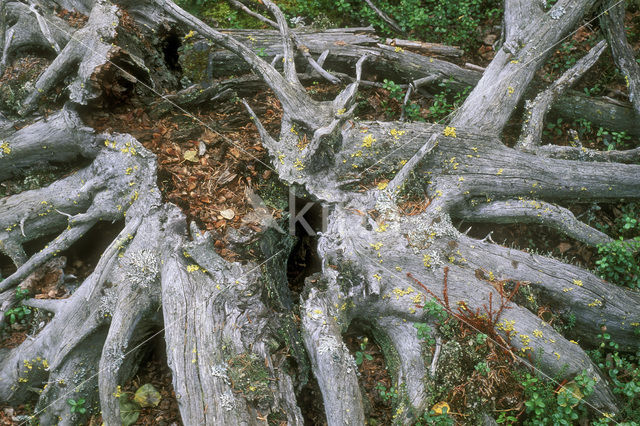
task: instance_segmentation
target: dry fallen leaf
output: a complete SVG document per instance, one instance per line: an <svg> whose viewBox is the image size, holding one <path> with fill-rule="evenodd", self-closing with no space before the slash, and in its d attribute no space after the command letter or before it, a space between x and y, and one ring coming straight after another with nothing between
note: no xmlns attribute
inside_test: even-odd
<svg viewBox="0 0 640 426"><path fill-rule="evenodd" d="M440 415L448 413L450 411L450 407L449 406L446 402L442 401L433 406L431 409L435 414Z"/></svg>
<svg viewBox="0 0 640 426"><path fill-rule="evenodd" d="M220 216L221 216L226 219L229 220L233 219L235 216L235 212L231 209L227 209L220 211Z"/></svg>
<svg viewBox="0 0 640 426"><path fill-rule="evenodd" d="M183 156L185 160L196 163L199 162L198 153L198 151L196 150L189 150L185 152Z"/></svg>

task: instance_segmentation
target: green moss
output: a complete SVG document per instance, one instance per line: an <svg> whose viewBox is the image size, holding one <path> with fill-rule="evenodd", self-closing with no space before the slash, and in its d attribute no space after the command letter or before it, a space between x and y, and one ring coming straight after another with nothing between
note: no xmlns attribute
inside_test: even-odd
<svg viewBox="0 0 640 426"><path fill-rule="evenodd" d="M263 28L266 26L261 21L231 7L227 2L215 0L178 0L176 3L190 12L198 16L206 22L214 27L231 28Z"/></svg>
<svg viewBox="0 0 640 426"><path fill-rule="evenodd" d="M47 60L42 58L28 57L24 57L16 60L12 66L7 68L0 81L0 110L12 114L17 114L21 107L22 102L26 99L29 94L35 88L34 84L38 77L46 68L48 64Z"/></svg>
<svg viewBox="0 0 640 426"><path fill-rule="evenodd" d="M298 383L306 384L311 371L310 364L304 348L298 327L295 321L295 316L298 311L298 306L294 305L290 294L286 272L286 265L288 257L295 242L295 238L289 235L284 235L270 228L261 234L260 239L246 246L248 250L261 253L263 258L271 260L263 264L261 277L265 290L265 304L278 313L277 336L279 347L287 347L295 364L295 368L292 367L290 373L298 375Z"/></svg>
<svg viewBox="0 0 640 426"><path fill-rule="evenodd" d="M399 355L389 336L383 331L375 327L371 327L368 332L373 338L375 342L380 348L382 352L388 372L391 376L394 383L397 383L398 377L398 370L400 363Z"/></svg>
<svg viewBox="0 0 640 426"><path fill-rule="evenodd" d="M60 178L63 174L68 173L69 169L51 170L33 171L28 175L24 177L11 179L4 181L0 187L0 198L30 190L38 189L47 186Z"/></svg>
<svg viewBox="0 0 640 426"><path fill-rule="evenodd" d="M282 424L286 424L287 420L286 414L281 411L274 411L276 412L271 412L267 417L267 419L268 425L272 426L278 426Z"/></svg>
<svg viewBox="0 0 640 426"><path fill-rule="evenodd" d="M353 262L346 260L348 261L336 261L338 268L339 274L337 278L337 282L343 294L349 294L352 287L366 281L366 279L358 268L354 264Z"/></svg>
<svg viewBox="0 0 640 426"><path fill-rule="evenodd" d="M277 210L287 210L289 202L288 196L289 187L275 177L261 182L261 185L258 190L258 194L263 200L266 205Z"/></svg>
<svg viewBox="0 0 640 426"><path fill-rule="evenodd" d="M194 42L187 42L181 46L179 50L179 62L184 76L193 82L200 82L205 79L210 49L194 49Z"/></svg>
<svg viewBox="0 0 640 426"><path fill-rule="evenodd" d="M264 365L264 361L257 355L252 353L244 353L231 357L228 361L228 375L232 382L234 390L242 393L245 398L249 401L255 402L259 406L269 406L273 401L273 395L269 385L271 378L270 374Z"/></svg>
<svg viewBox="0 0 640 426"><path fill-rule="evenodd" d="M532 286L526 283L522 283L519 287L518 292L514 295L513 300L515 303L526 308L533 313L537 315L540 306L539 297L539 291ZM504 284L504 290L506 294L510 294L515 288L515 282L509 281Z"/></svg>

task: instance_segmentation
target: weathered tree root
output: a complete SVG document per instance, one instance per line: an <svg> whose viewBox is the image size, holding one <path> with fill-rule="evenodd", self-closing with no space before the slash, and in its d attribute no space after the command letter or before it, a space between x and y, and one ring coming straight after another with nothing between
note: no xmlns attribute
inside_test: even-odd
<svg viewBox="0 0 640 426"><path fill-rule="evenodd" d="M23 103L20 114L25 115L33 111L42 97L68 75L69 71L77 69L77 77L68 87L70 100L79 105L85 105L91 100L101 95L103 91L99 84L100 79L96 77L96 73L101 71L101 67L117 67L121 76L133 82L140 76L144 81L149 82L148 71L141 60L113 44L120 24L119 11L118 7L107 2L97 2L93 8L86 26L75 32L68 43L35 84L35 88ZM117 66L114 62L128 65L127 69Z"/></svg>
<svg viewBox="0 0 640 426"><path fill-rule="evenodd" d="M610 0L603 3L603 7L604 13L600 16L600 21L606 34L606 37L611 47L612 55L616 64L624 75L629 93L629 99L633 106L636 113L640 114L640 66L636 61L633 49L628 43L624 24L625 8L625 4Z"/></svg>
<svg viewBox="0 0 640 426"><path fill-rule="evenodd" d="M96 149L97 143L102 143L103 147L90 166L45 188L25 192L3 199L0 203L0 242L0 248L12 258L19 260L22 256L21 246L26 242L62 230L58 237L54 239L41 251L22 264L16 264L18 270L0 283L0 289L5 290L18 284L37 267L68 248L98 221L113 221L121 219L135 202L136 206L130 211L137 213L146 210L143 203L155 199L159 196L155 191L154 155L148 152L131 137L124 135L99 135L94 137L91 148ZM18 146L26 151L38 145L49 148L38 140L31 139L32 147ZM15 154L8 153L7 161Z"/></svg>
<svg viewBox="0 0 640 426"><path fill-rule="evenodd" d="M101 141L96 139L95 132L90 128L83 125L78 115L72 108L66 108L46 118L41 119L17 131L12 128L10 133L2 136L2 142L3 148L0 152L0 179L4 180L37 167L41 169L55 163L73 162L80 158L89 159L94 159L99 152ZM42 134L47 135L46 139L42 138Z"/></svg>
<svg viewBox="0 0 640 426"><path fill-rule="evenodd" d="M603 325L622 350L638 350L639 295L611 285L585 270L559 261L468 238L451 225L450 218L508 220L518 216L532 218L538 204L555 228L593 244L608 240L553 203L558 200L592 202L640 198L640 165L603 162L587 162L567 151L573 160L559 159L540 148L531 152L509 149L497 138L553 46L572 30L593 4L585 0L560 0L546 13L538 3L521 0L506 1L506 43L480 79L478 73L383 46L336 46L356 77L333 101L317 102L308 96L297 74L295 40L274 3L263 0L279 27L278 50L284 60L282 73L257 55L253 48L207 26L167 0L123 3L148 33L165 23L185 31L192 29L242 58L278 96L285 111L278 139L268 134L256 116L250 112L281 180L302 185L310 195L332 209L327 228L318 238L318 255L323 271L307 279L300 303L300 333L322 393L328 424L364 423L365 414L355 364L341 337L351 324L371 327L393 369L394 383L406 389L406 407L421 414L429 397L423 379L429 374L413 323L430 321L418 307L433 296L452 314L472 327L482 325L495 342L549 376L570 379L583 372L597 379L596 390L587 400L595 409L616 412L615 402L605 379L582 349L597 344L597 335ZM119 424L118 388L135 372L149 336L164 325L168 359L183 421L188 424L259 424L269 416L296 425L304 422L295 394L306 378L285 366L288 348L301 360L301 342L292 317L284 267L290 246L288 236L263 234L260 250L267 255L265 262L233 263L220 258L213 249L213 237L188 224L175 205L161 205L155 181L155 158L128 135L96 135L81 126L70 109L15 132L3 124L0 164L0 178L9 177L44 160L41 133L52 129L51 146L61 147L45 160L67 161L81 155L92 164L48 187L0 200L0 238L3 252L12 257L18 271L0 283L2 301L31 272L70 246L98 220L125 220L124 229L103 254L94 271L66 301L29 300L25 303L54 313L53 319L35 336L13 349L0 351L0 401L19 404L33 399L33 389L43 388L35 410L42 424L72 424L85 419L69 410L65 399L82 394L90 408L100 407L105 424ZM365 67L408 69L414 63L420 67L406 72L409 81L428 76L454 76L460 84L477 85L449 126L402 123L351 122L356 94ZM97 1L86 26L66 42L57 43L61 53L35 85L44 92L59 84L62 68L78 66L69 99L78 105L100 96L100 69L123 52L112 46L123 16L109 1ZM578 345L562 336L534 313L508 299L506 287L515 282L554 310L555 316L575 316ZM420 214L408 216L398 207L396 190L412 185L428 195ZM42 252L29 258L22 247L25 242L54 233L59 235ZM602 160L634 159L635 152L592 154ZM29 37L50 39L33 16ZM149 72L136 58L128 56L141 79ZM36 106L40 92L34 91L25 104L25 114ZM331 59L323 49L317 63L321 66ZM531 15L527 22L513 18L523 13ZM88 29L102 29L103 41ZM527 198L513 210L510 201ZM84 41L95 48L81 53ZM410 423L408 415L397 421Z"/></svg>
<svg viewBox="0 0 640 426"><path fill-rule="evenodd" d="M311 366L323 396L326 418L329 425L352 424L362 424L365 420L363 403L357 377L357 366L354 359L349 352L342 339L342 332L347 330L336 318L339 313L335 307L349 300L342 301L336 291L322 292L312 288L308 297L304 302L301 310L303 337L311 362Z"/></svg>
<svg viewBox="0 0 640 426"><path fill-rule="evenodd" d="M575 65L568 70L548 88L536 96L535 100L527 105L527 109L522 132L518 143L516 147L519 149L530 150L541 144L542 135L544 124L544 118L557 98L568 88L573 84L593 66L605 49L607 45L605 41L601 41L589 51L587 55L579 60Z"/></svg>
<svg viewBox="0 0 640 426"><path fill-rule="evenodd" d="M20 2L10 1L12 2L3 2L5 15L2 17L5 24L2 28L2 36L4 43L0 43L0 76L9 62L18 51L29 49L42 49L59 54L60 47L65 45L71 36L72 30L66 22L54 15L47 16L45 21L38 10Z"/></svg>
<svg viewBox="0 0 640 426"><path fill-rule="evenodd" d="M183 423L188 424L257 424L271 413L280 413L285 416L288 424L303 425L302 413L296 404L292 378L280 366L284 360L273 352L279 324L274 323L261 299L264 295L258 265L253 264L243 265L226 262L211 249L213 242L208 234L201 236L196 227L192 228L193 242L187 242L185 218L175 210L169 212L164 232L163 263L161 268L162 284L162 300L169 367L173 370L174 385L181 411Z"/></svg>

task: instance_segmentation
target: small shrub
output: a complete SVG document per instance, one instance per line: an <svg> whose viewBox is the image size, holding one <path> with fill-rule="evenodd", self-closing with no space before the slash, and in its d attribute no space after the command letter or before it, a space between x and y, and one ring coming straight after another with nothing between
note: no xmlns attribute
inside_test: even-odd
<svg viewBox="0 0 640 426"><path fill-rule="evenodd" d="M619 396L620 400L619 406L620 411L615 417L616 423L621 424L638 425L634 421L640 418L640 369L638 365L640 358L640 352L633 354L619 352L619 345L615 343L604 327L602 333L598 335L601 343L597 349L588 352L593 361L608 378L610 387L615 395ZM591 424L602 425L611 423L612 419L608 415ZM630 423L623 423L630 420ZM639 331L640 326L636 326Z"/></svg>
<svg viewBox="0 0 640 426"><path fill-rule="evenodd" d="M26 323L33 311L28 307L20 303L24 300L29 297L29 290L20 288L17 288L15 295L15 301L19 303L19 304L8 310L4 314L10 324L15 324L17 323L22 324Z"/></svg>
<svg viewBox="0 0 640 426"><path fill-rule="evenodd" d="M526 373L521 378L525 396L525 412L526 416L525 425L569 425L576 424L578 419L586 414L586 409L584 405L584 399L594 392L595 380L587 376L586 371L575 377L572 381L556 392L552 383L547 382L536 376Z"/></svg>
<svg viewBox="0 0 640 426"><path fill-rule="evenodd" d="M456 1L420 0L380 0L375 2L377 7L392 17L411 38L460 46L465 49L474 50L478 48L478 28L485 23L498 23L502 14L502 2L498 0L460 0ZM316 23L317 18L324 13L332 22L336 26L363 25L373 25L380 34L387 35L395 35L394 31L363 1L345 0L286 0L277 3L289 17L299 16L308 17L306 21Z"/></svg>
<svg viewBox="0 0 640 426"><path fill-rule="evenodd" d="M640 237L637 237L632 240L624 240L621 236L620 239L604 244L598 246L598 252L600 259L596 261L597 269L600 276L604 279L617 285L628 287L634 289L640 289Z"/></svg>
<svg viewBox="0 0 640 426"><path fill-rule="evenodd" d="M424 323L414 323L414 326L417 330L417 336L419 340L424 341L428 345L432 346L436 343L434 338L432 336L432 328L428 324Z"/></svg>
<svg viewBox="0 0 640 426"><path fill-rule="evenodd" d="M85 414L87 410L84 406L86 400L82 398L78 399L79 400L69 399L67 401L68 405L70 405L70 409L71 413Z"/></svg>
<svg viewBox="0 0 640 426"><path fill-rule="evenodd" d="M355 352L355 361L357 365L361 365L364 361L365 359L369 361L373 360L373 358L370 354L365 352L368 342L368 338L365 337L360 344L360 348L361 350Z"/></svg>

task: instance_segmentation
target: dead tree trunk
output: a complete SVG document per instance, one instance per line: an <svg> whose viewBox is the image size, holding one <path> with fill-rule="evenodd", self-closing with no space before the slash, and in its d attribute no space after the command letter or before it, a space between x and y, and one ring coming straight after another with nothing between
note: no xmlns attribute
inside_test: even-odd
<svg viewBox="0 0 640 426"><path fill-rule="evenodd" d="M634 324L640 322L640 294L608 283L586 270L549 258L470 238L453 227L452 218L497 222L534 222L549 226L591 246L611 238L581 222L557 201L597 202L640 198L640 167L637 152L596 152L584 156L579 148L563 148L560 153L541 145L536 121L527 126L528 142L513 150L502 143L499 135L553 47L592 9L593 1L560 0L546 12L538 1L506 0L506 42L482 75L451 64L376 45L373 36L341 33L345 43L332 43L291 33L281 12L270 0L262 0L278 27L278 41L268 44L282 67L277 69L258 55L247 38L216 31L169 1L43 1L38 9L16 1L2 2L8 16L0 69L26 49L37 49L56 57L36 81L18 116L0 123L0 180L55 163L83 158L89 165L47 187L0 198L0 248L17 270L0 282L3 311L11 307L13 292L30 274L68 248L99 221L124 221L123 229L105 251L95 269L68 300L29 299L25 304L53 313L53 319L34 336L14 349L0 349L0 401L17 405L33 399L32 389L40 389L35 414L42 424L75 424L89 416L71 412L66 400L81 393L109 426L120 423L117 387L134 374L150 334L162 327L174 385L184 424L264 424L269 413L288 424L304 424L296 397L311 371L322 393L328 425L364 424L365 414L354 360L341 337L351 324L365 324L384 337L398 360L393 378L406 389L408 413L428 410L424 348L412 324L426 319L415 306L447 291L450 304L461 303L473 312L505 298L497 283L510 280L529 283L540 299L554 306L561 315L575 315L580 345L570 342L533 313L511 301L495 320L496 331L523 360L539 366L545 373L571 379L584 370L598 381L589 401L596 409L615 413L617 405L605 379L586 354L603 325L624 350L638 350L639 342ZM237 56L277 95L284 111L279 135L270 135L246 102L278 177L288 185L297 185L328 209L327 229L317 239L322 271L308 278L300 300L292 300L286 283L286 262L292 246L290 237L272 230L231 241L238 246L256 244L264 262L228 262L215 253L211 236L188 224L178 207L162 201L157 184L155 156L127 134L99 134L83 124L76 110L105 97L146 87L160 92L176 83L158 51L166 27L183 35L193 31ZM448 125L353 121L355 97L367 69L404 75L408 82L424 77L449 78L476 87ZM333 101L314 101L306 92L297 72L304 60L312 73L332 61L342 67L334 76L347 84ZM430 195L429 205L421 214L408 216L398 207L398 191L405 185L418 185ZM44 96L71 74L66 107L44 118L33 115ZM53 6L59 4L89 14L85 26L76 30L54 14ZM266 377L253 389L240 389L233 366L240 362ZM45 248L29 257L24 248L28 242L44 237L51 239ZM284 346L296 361L296 368L288 368ZM400 415L397 422L411 424L409 415ZM306 48L310 56L296 56L295 50ZM290 313L299 304L300 322ZM476 271L491 271L491 278L480 277ZM393 177L375 186L381 175Z"/></svg>

